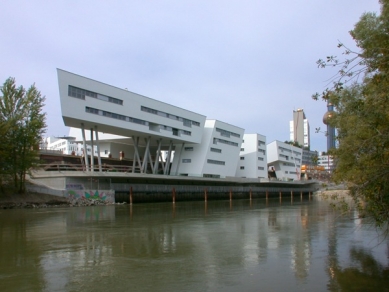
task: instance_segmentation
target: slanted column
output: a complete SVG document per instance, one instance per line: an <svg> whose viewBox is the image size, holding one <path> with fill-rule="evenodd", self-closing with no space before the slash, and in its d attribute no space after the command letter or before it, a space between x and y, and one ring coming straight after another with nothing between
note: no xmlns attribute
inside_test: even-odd
<svg viewBox="0 0 389 292"><path fill-rule="evenodd" d="M87 151L87 147L86 143L85 134L84 124L82 122L81 124L82 135L83 141L84 155L85 161L86 171L89 171L89 164Z"/></svg>
<svg viewBox="0 0 389 292"><path fill-rule="evenodd" d="M154 163L153 174L157 174L159 163L160 156L161 150L162 139L161 139L156 142L158 142L158 146L156 156L155 162Z"/></svg>
<svg viewBox="0 0 389 292"><path fill-rule="evenodd" d="M144 154L143 161L141 167L141 173L143 173L147 172L147 161L149 160L149 156L150 150L149 152L150 142L150 138L149 136L146 140L145 138L146 146Z"/></svg>
<svg viewBox="0 0 389 292"><path fill-rule="evenodd" d="M101 162L100 149L99 140L97 126L95 126L95 130L96 142L97 147L98 161L99 172L102 172L102 166Z"/></svg>
<svg viewBox="0 0 389 292"><path fill-rule="evenodd" d="M90 129L91 146L91 172L94 172L94 150L93 135L93 128Z"/></svg>
<svg viewBox="0 0 389 292"><path fill-rule="evenodd" d="M134 137L133 135L132 140L133 138L134 150L133 167L133 168L132 172L135 173L135 168L137 163L138 164L140 168L140 172L142 173L142 167L140 159L138 146L139 142L139 137Z"/></svg>
<svg viewBox="0 0 389 292"><path fill-rule="evenodd" d="M172 148L173 144L172 146L172 141L170 141L170 143L168 153L166 160L166 166L165 164L164 174L166 175L170 174L167 172L169 172L170 164L171 156Z"/></svg>
<svg viewBox="0 0 389 292"><path fill-rule="evenodd" d="M181 149L179 153L178 160L177 158L177 163L174 175L177 175L178 173L179 168L181 163L181 158L182 154L185 144L186 143L182 143L181 145Z"/></svg>

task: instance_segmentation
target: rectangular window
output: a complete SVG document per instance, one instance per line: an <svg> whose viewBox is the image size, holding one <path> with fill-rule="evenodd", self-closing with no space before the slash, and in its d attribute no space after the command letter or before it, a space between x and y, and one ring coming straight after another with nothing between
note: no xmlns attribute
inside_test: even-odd
<svg viewBox="0 0 389 292"><path fill-rule="evenodd" d="M216 160L207 159L207 163L212 164L221 165L225 165L225 162L224 161L220 161Z"/></svg>
<svg viewBox="0 0 389 292"><path fill-rule="evenodd" d="M222 143L224 144L233 146L238 147L238 143L225 140L217 138L214 138L213 140L213 144Z"/></svg>
<svg viewBox="0 0 389 292"><path fill-rule="evenodd" d="M262 157L258 157L259 162L260 161L264 161L264 158Z"/></svg>
<svg viewBox="0 0 389 292"><path fill-rule="evenodd" d="M89 107L85 107L85 111L88 113L90 113L107 117L120 120L126 121L147 126L149 122L138 119L133 118L118 114L105 111Z"/></svg>
<svg viewBox="0 0 389 292"><path fill-rule="evenodd" d="M218 128L216 128L216 132L219 132L221 136L227 137L229 138L231 136L235 137L240 138L240 135L236 133L225 130Z"/></svg>
<svg viewBox="0 0 389 292"><path fill-rule="evenodd" d="M161 111L143 106L141 106L141 111L142 111L153 114L163 117L178 121L183 123L183 125L187 127L191 127L192 125L196 126L200 126L200 123L198 122L192 121L176 115L171 114ZM191 132L187 131L187 132L183 134L191 136Z"/></svg>
<svg viewBox="0 0 389 292"><path fill-rule="evenodd" d="M184 150L187 151L192 151L195 149L192 147L185 147Z"/></svg>
<svg viewBox="0 0 389 292"><path fill-rule="evenodd" d="M244 160L246 158L242 156L241 155L240 160Z"/></svg>
<svg viewBox="0 0 389 292"><path fill-rule="evenodd" d="M222 153L222 150L217 148L212 148L211 146L210 151L213 152L218 153Z"/></svg>
<svg viewBox="0 0 389 292"><path fill-rule="evenodd" d="M241 148L240 151L244 151L244 148Z"/></svg>
<svg viewBox="0 0 389 292"><path fill-rule="evenodd" d="M258 170L264 170L264 167L258 167Z"/></svg>
<svg viewBox="0 0 389 292"><path fill-rule="evenodd" d="M100 94L94 92L79 88L69 85L68 90L68 95L72 97L79 98L85 100L85 96L86 96L113 103L121 105L123 104L123 100L115 98Z"/></svg>
<svg viewBox="0 0 389 292"><path fill-rule="evenodd" d="M240 166L240 169L243 170L244 170L245 167L244 166Z"/></svg>
<svg viewBox="0 0 389 292"><path fill-rule="evenodd" d="M182 163L191 163L191 159L182 159Z"/></svg>

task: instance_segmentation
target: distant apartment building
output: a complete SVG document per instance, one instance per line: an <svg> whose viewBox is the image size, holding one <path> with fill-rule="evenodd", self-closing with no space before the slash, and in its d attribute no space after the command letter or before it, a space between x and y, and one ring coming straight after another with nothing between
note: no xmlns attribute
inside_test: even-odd
<svg viewBox="0 0 389 292"><path fill-rule="evenodd" d="M83 144L81 143L76 142L76 137L65 136L63 137L49 137L45 139L41 145L41 149L45 149L50 150L61 152L63 154L67 155L71 155L82 156L84 152L83 150L84 148ZM88 145L87 150L88 155L91 155L91 146ZM97 156L97 147L94 147L94 156Z"/></svg>
<svg viewBox="0 0 389 292"><path fill-rule="evenodd" d="M335 166L334 163L333 157L329 155L328 155L324 152L320 152L318 156L318 164L319 166L323 166L327 171L332 172Z"/></svg>
<svg viewBox="0 0 389 292"><path fill-rule="evenodd" d="M318 152L316 151L309 150L305 149L303 149L302 156L302 165L316 165L317 163Z"/></svg>
<svg viewBox="0 0 389 292"><path fill-rule="evenodd" d="M240 152L239 160L236 172L236 177L255 178L268 178L267 166L266 145L266 137L262 135L258 134L244 134Z"/></svg>
<svg viewBox="0 0 389 292"><path fill-rule="evenodd" d="M298 142L301 146L308 148L310 147L310 131L308 119L307 119L303 110L304 109L297 109L297 111L293 111L293 119L290 123L290 141Z"/></svg>

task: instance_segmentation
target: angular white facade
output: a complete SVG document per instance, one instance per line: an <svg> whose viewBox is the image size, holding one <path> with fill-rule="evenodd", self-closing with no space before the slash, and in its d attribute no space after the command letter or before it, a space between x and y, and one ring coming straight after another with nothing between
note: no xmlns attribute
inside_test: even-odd
<svg viewBox="0 0 389 292"><path fill-rule="evenodd" d="M96 145L98 149L98 163L101 170L100 152L100 140L97 134L102 132L129 138L128 141L132 146L128 153L123 152L125 156L133 159L133 172L148 173L157 173L161 154L163 150L168 151L170 155L177 144L190 143L201 143L205 121L205 116L137 94L71 73L58 69L59 88L63 120L66 126L82 129L82 140L86 145L85 129L90 130L90 143L92 148ZM169 168L165 165L163 174L168 174ZM89 169L88 160L85 160L87 169ZM91 166L91 170L95 169Z"/></svg>
<svg viewBox="0 0 389 292"><path fill-rule="evenodd" d="M302 157L302 149L283 142L278 141L274 141L267 145L267 159L269 171L274 171L276 175L277 179L284 180L299 180L300 178L301 167Z"/></svg>
<svg viewBox="0 0 389 292"><path fill-rule="evenodd" d="M101 171L101 157L125 158L133 161L132 172L208 177L235 177L243 137L244 129L216 120L206 120L205 116L137 94L71 73L57 69L62 112L65 125L71 127L70 135L76 137L76 141L81 142L88 147L97 148L98 163ZM91 168L85 159L86 169L95 170L94 160L90 159Z"/></svg>
<svg viewBox="0 0 389 292"><path fill-rule="evenodd" d="M258 134L244 134L242 143L240 151L240 155L238 164L236 172L236 177L255 178L267 178L268 176L267 166L266 145L266 137L262 135Z"/></svg>
<svg viewBox="0 0 389 292"><path fill-rule="evenodd" d="M239 157L240 150L244 129L216 120L206 120L203 133L201 144L196 144L190 143L186 144L176 145L173 163L171 169L171 174L180 175L211 177L234 177Z"/></svg>

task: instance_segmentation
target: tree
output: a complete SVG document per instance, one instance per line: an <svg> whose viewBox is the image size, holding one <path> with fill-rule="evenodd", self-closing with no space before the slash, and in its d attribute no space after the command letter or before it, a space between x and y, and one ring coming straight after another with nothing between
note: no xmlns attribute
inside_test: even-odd
<svg viewBox="0 0 389 292"><path fill-rule="evenodd" d="M334 182L347 182L350 193L360 210L364 215L372 217L379 227L389 221L389 0L381 0L381 12L379 16L374 13L364 13L350 33L360 51L355 53L341 43L337 46L344 49L345 60L341 61L336 57L330 55L324 60L320 60L316 63L322 68L335 67L339 68L337 74L334 78L332 86L320 94L316 93L313 98L332 102L336 109L336 113L328 122L337 129L338 148L329 151L336 161L336 168L333 174Z"/></svg>
<svg viewBox="0 0 389 292"><path fill-rule="evenodd" d="M38 146L46 127L45 120L45 113L42 113L45 99L33 84L27 91L23 86L16 87L15 78L8 78L1 88L2 97L0 99L0 133L2 136L2 142L0 148L0 165L3 165L0 169L1 181L2 186L12 184L13 189L21 193L25 191L25 180L27 172L39 162L38 150Z"/></svg>
<svg viewBox="0 0 389 292"><path fill-rule="evenodd" d="M296 141L290 140L292 141L285 141L284 143L294 146L299 148L303 148L304 147L300 144L298 143L300 142Z"/></svg>

